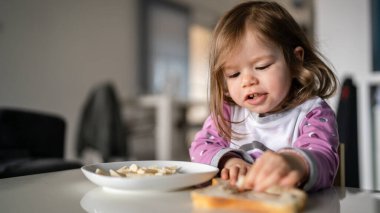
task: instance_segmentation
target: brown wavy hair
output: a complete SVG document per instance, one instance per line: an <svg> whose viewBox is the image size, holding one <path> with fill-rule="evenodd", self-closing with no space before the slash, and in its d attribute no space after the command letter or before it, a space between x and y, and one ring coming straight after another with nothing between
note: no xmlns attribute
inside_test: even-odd
<svg viewBox="0 0 380 213"><path fill-rule="evenodd" d="M249 1L238 5L225 14L218 22L214 30L213 35L210 52L210 99L209 104L211 115L221 135L226 139L237 138L238 133L232 131L230 118L223 117L223 104L236 105L236 103L228 96L226 82L223 74L224 64L229 55L239 43L247 30L255 30L263 41L268 42L282 49L285 60L293 78L290 90L281 107L282 111L294 108L309 99L316 96L323 98L329 98L336 92L338 81L332 70L326 64L322 59L323 57L308 39L304 32L289 13L281 6L274 2ZM294 53L295 47L302 47L304 51L303 60L299 60Z"/></svg>

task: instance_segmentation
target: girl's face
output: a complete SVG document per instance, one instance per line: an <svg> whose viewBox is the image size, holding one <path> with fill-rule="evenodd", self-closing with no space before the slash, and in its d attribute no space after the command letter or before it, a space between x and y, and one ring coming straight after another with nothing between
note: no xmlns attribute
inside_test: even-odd
<svg viewBox="0 0 380 213"><path fill-rule="evenodd" d="M286 97L290 89L292 78L283 54L281 49L273 45L266 43L259 39L255 31L247 30L240 43L228 57L223 70L227 85L228 93L235 103L250 110L261 115L277 111L282 107L280 105Z"/></svg>

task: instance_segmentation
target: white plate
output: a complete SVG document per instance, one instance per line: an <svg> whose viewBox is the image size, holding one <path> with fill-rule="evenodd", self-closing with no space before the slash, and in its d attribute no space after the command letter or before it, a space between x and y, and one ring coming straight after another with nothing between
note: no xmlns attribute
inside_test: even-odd
<svg viewBox="0 0 380 213"><path fill-rule="evenodd" d="M213 178L218 173L219 169L209 165L183 161L123 161L125 162L102 163L83 166L81 169L84 175L91 181L96 184L105 188L109 188L117 190L134 190L165 191L169 191L188 187L206 182ZM94 172L98 168L108 172L111 169L116 170L124 166L130 166L131 164L135 164L141 167L158 166L158 167L171 166L175 166L179 167L178 174L163 176L130 177L115 177L99 175Z"/></svg>

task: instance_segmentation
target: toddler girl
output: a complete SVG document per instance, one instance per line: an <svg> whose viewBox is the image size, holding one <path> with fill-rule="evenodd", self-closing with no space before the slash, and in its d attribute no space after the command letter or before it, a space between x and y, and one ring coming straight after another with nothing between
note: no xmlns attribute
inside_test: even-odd
<svg viewBox="0 0 380 213"><path fill-rule="evenodd" d="M322 61L321 56L308 40L303 31L287 11L277 3L252 1L239 4L220 19L214 31L210 57L210 115L205 122L202 129L197 133L190 149L191 160L219 167L221 178L230 180L230 184L235 184L239 175L245 175L243 187L261 192L272 185L295 186L308 190L318 190L332 185L339 163L337 152L339 138L338 137L335 114L324 99L331 97L337 89L337 80L330 68Z"/></svg>

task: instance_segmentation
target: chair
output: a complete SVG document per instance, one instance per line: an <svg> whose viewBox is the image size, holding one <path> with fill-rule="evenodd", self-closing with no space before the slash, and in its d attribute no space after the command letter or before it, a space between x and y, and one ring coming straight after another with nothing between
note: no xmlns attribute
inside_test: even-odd
<svg viewBox="0 0 380 213"><path fill-rule="evenodd" d="M339 186L344 187L346 186L345 179L345 159L345 147L343 143L340 143L338 149L339 161L339 165L338 169L334 182L333 186Z"/></svg>
<svg viewBox="0 0 380 213"><path fill-rule="evenodd" d="M84 103L81 114L77 137L77 145L76 149L78 157L86 161L86 151L90 149L94 151L100 155L101 161L106 162L123 159L127 158L127 150L126 139L127 135L119 98L115 87L112 82L103 82L93 88ZM88 163L95 163L93 162L85 162Z"/></svg>
<svg viewBox="0 0 380 213"><path fill-rule="evenodd" d="M60 116L39 112L24 109L0 108L0 178L10 177L56 171L78 168L82 165L78 162L64 160L65 121Z"/></svg>

